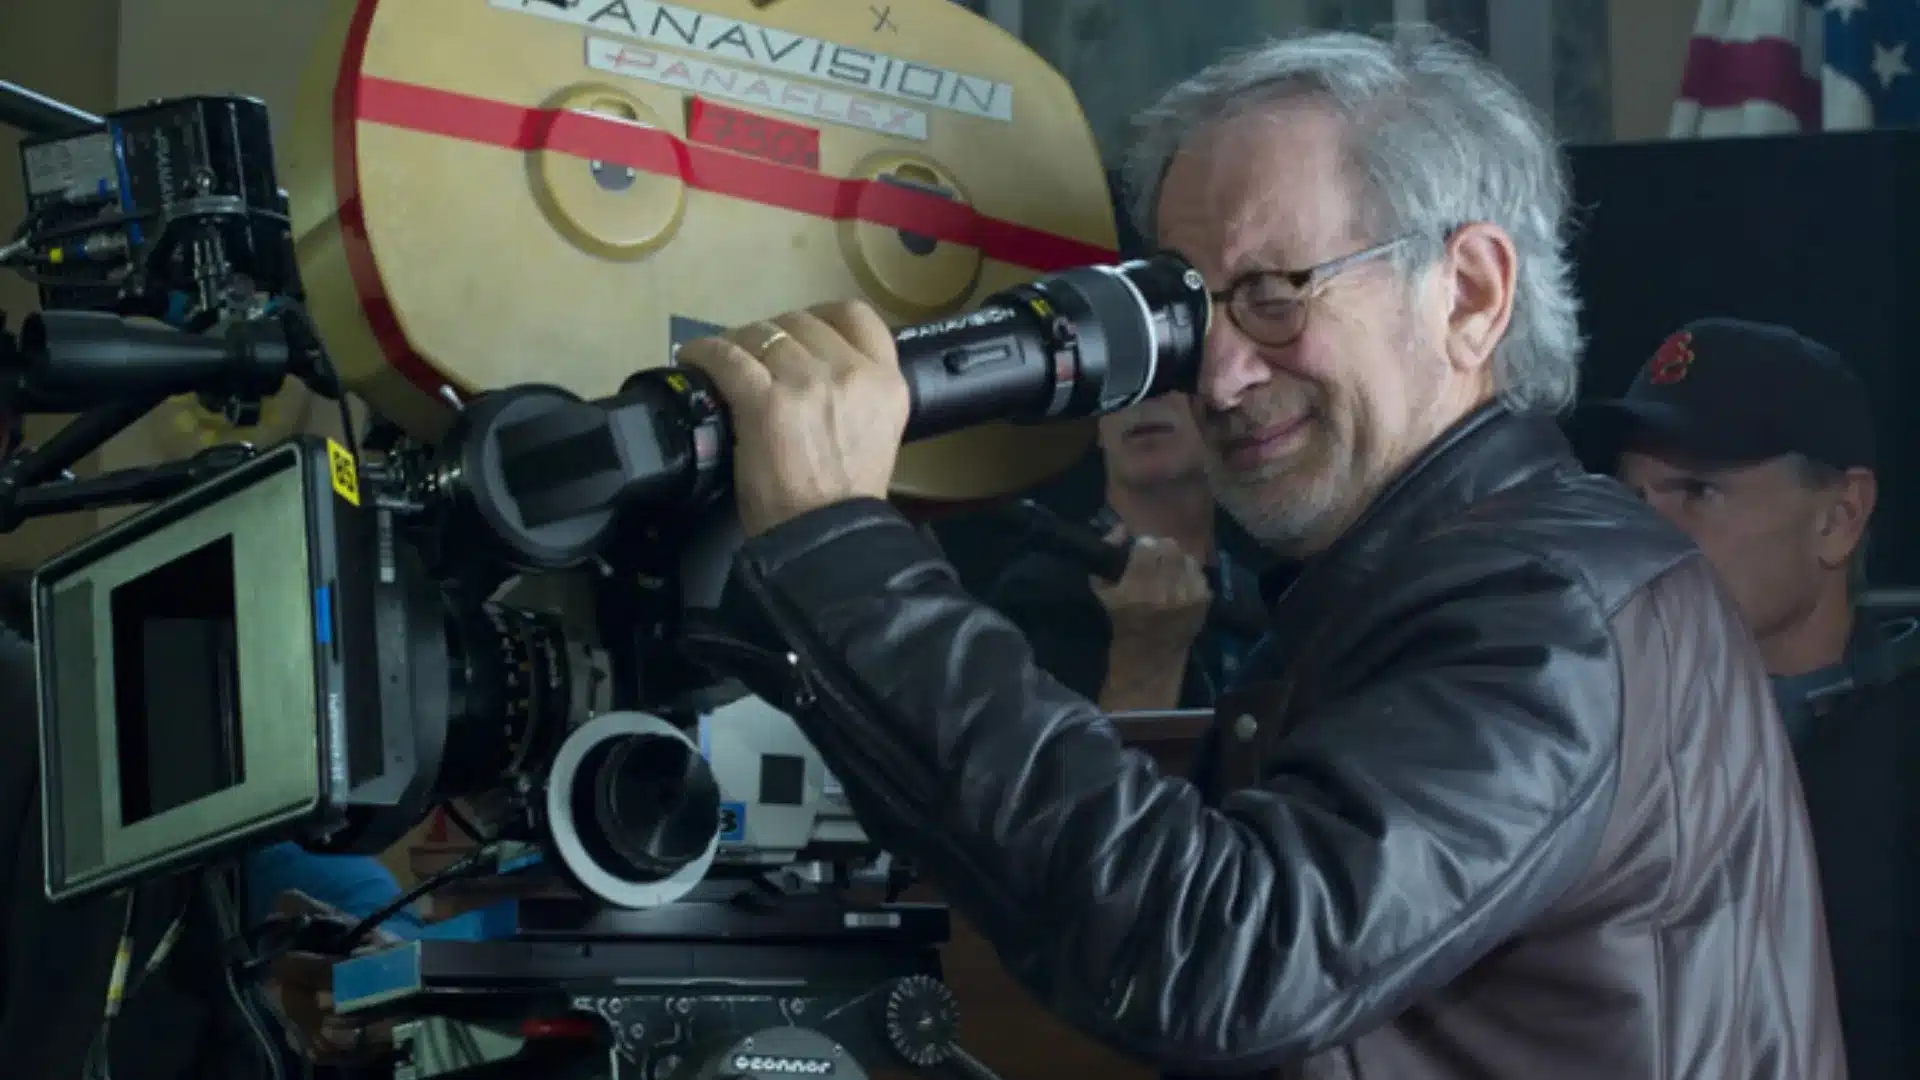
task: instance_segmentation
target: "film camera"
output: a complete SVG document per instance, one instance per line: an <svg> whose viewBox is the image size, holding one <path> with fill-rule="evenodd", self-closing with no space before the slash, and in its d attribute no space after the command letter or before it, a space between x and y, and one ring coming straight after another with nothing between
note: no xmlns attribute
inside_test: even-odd
<svg viewBox="0 0 1920 1080"><path fill-rule="evenodd" d="M718 106L672 85L660 64L749 29L741 3L659 6L649 26L497 0L492 8L341 2L294 136L293 192L281 190L267 109L249 98L195 97L93 118L0 84L1 116L37 132L21 146L29 212L0 259L39 282L41 306L1 348L13 451L0 468L0 526L60 512L153 503L47 563L35 577L48 896L61 901L221 864L251 846L292 838L315 852L380 852L453 799L490 805L481 849L444 877L490 872L556 880L568 895L521 902L508 935L481 942L423 941L345 960L334 969L337 1008L396 1016L404 1075L500 1074L568 1065L643 1077L865 1076L875 1066L977 1069L957 1044L953 1001L938 979L945 910L894 902L905 872L869 843L829 771L787 715L734 678L784 660L744 645L715 617L733 549L728 414L700 374L669 362L692 320L657 306L626 315L486 285L441 235L445 271L473 301L449 333L445 297L408 292L426 204L394 205L392 177L431 189L441 156L486 152L516 170L574 169L493 222L540 221L540 241L498 247L492 261L545 260L556 289L607 276L673 290L659 241L614 253L593 228L632 238L639 226L607 210L658 196L659 98L688 111L682 158L716 151L695 138ZM985 252L995 235L1041 223L985 219L936 168L869 133L850 218L831 220L854 285L898 312L950 313L897 331L914 405L898 494L934 501L1003 495L1085 444L1043 424L1116 410L1190 379L1211 308L1200 277L1174 257L1041 273ZM554 143L539 148L411 145L472 100L374 64L427 31L473 47L534 33L529 65L613 33L651 48L658 65L628 71L646 93L603 80L532 97ZM74 479L71 466L170 399L189 394L241 430L289 379L343 403L343 439L298 436L264 448L223 441L186 460ZM598 394L563 359L599 347L622 320L659 336L638 370ZM817 186L819 172L735 145L710 164ZM18 446L23 413L79 414L39 448ZM777 33L829 46L840 14L818 9ZM916 278L921 262L951 256L957 208L981 251ZM984 25L951 4L914 6L931 23L977 36ZM1055 185L1107 202L1095 155ZM1035 98L1062 94L996 43ZM1052 259L1097 250L1111 216L1089 242L1056 235ZM351 392L376 415L363 439L344 410ZM545 385L493 376L558 367ZM696 231L684 189L671 228ZM969 101L1016 87L987 77ZM409 95L440 110L403 116ZM376 920L329 944L343 951Z"/></svg>

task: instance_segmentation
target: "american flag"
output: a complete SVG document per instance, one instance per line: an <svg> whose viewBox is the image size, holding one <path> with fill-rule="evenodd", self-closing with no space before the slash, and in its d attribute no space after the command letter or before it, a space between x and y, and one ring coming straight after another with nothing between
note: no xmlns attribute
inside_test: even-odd
<svg viewBox="0 0 1920 1080"><path fill-rule="evenodd" d="M1703 0L1691 42L1680 94L1671 118L1670 135L1682 138L1920 126L1920 0Z"/></svg>

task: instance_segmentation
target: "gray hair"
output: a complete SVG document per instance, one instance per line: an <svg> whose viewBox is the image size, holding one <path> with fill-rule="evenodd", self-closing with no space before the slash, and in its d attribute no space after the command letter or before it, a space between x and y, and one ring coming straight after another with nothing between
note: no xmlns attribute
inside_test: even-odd
<svg viewBox="0 0 1920 1080"><path fill-rule="evenodd" d="M1405 276L1438 258L1445 237L1464 223L1485 222L1503 227L1518 248L1516 293L1508 332L1495 351L1494 380L1500 399L1515 412L1560 412L1573 403L1581 352L1578 307L1562 232L1569 199L1563 160L1542 119L1510 82L1468 48L1427 27L1401 26L1391 41L1354 33L1316 32L1278 40L1228 56L1171 89L1137 119L1138 139L1126 162L1125 179L1134 219L1145 237L1157 235L1156 210L1166 169L1197 132L1250 111L1298 100L1321 101L1338 111L1351 124L1356 169L1365 181L1361 226L1376 240L1415 238L1395 261Z"/></svg>

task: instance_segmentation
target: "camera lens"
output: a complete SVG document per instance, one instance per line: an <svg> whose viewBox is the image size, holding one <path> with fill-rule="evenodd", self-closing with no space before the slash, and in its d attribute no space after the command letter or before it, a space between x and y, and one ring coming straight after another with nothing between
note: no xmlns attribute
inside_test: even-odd
<svg viewBox="0 0 1920 1080"><path fill-rule="evenodd" d="M447 622L451 705L440 782L442 796L464 795L496 787L514 771L546 760L565 734L572 707L565 636L556 618L497 604L451 610Z"/></svg>
<svg viewBox="0 0 1920 1080"><path fill-rule="evenodd" d="M669 876L704 854L718 826L719 791L705 760L685 741L638 734L611 744L596 769L593 784L593 815L607 843L636 873L656 879Z"/></svg>
<svg viewBox="0 0 1920 1080"><path fill-rule="evenodd" d="M612 905L633 909L652 908L677 901L706 877L719 846L720 792L704 755L686 732L649 713L615 712L601 714L570 733L561 746L548 776L544 804L545 831L562 868L586 892Z"/></svg>

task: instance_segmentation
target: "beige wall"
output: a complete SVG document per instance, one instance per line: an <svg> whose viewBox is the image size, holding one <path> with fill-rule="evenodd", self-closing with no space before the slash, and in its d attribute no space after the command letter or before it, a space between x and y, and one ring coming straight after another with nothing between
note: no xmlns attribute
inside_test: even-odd
<svg viewBox="0 0 1920 1080"><path fill-rule="evenodd" d="M1613 129L1616 139L1634 141L1666 137L1671 109L1679 89L1687 46L1699 7L1698 0L1611 0L1609 27Z"/></svg>
<svg viewBox="0 0 1920 1080"><path fill-rule="evenodd" d="M264 99L275 118L276 135L284 130L292 111L311 42L328 7L327 0L121 0L116 54L118 102L124 107L156 98L205 93L237 93Z"/></svg>

